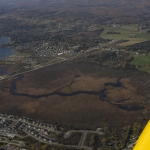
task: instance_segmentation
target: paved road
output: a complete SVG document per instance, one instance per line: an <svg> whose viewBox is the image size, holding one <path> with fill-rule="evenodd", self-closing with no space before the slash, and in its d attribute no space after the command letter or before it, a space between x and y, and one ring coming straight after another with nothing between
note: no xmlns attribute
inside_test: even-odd
<svg viewBox="0 0 150 150"><path fill-rule="evenodd" d="M14 121L14 123L9 126L12 127L14 126L19 122L25 123L31 126L38 127L36 128L46 129L57 134L62 132L48 128L50 129L45 128L47 127L36 125L37 124L33 124L27 121L14 119L12 118L8 118L2 117L0 116L1 119L6 119Z"/></svg>
<svg viewBox="0 0 150 150"><path fill-rule="evenodd" d="M70 137L71 133L79 132L86 133L84 132L89 133L90 133L102 135L104 133L102 132L97 131L85 130L69 130L69 131L65 133L64 138L66 138Z"/></svg>
<svg viewBox="0 0 150 150"><path fill-rule="evenodd" d="M95 50L94 48L91 49L86 51L86 52L78 54L74 56L61 60L47 65L37 68L23 72L18 73L13 75L2 78L0 78L0 80L3 80L13 77L23 74L30 73L28 72L36 71L36 70L44 68L49 66L63 62L77 57L85 54Z"/></svg>
<svg viewBox="0 0 150 150"><path fill-rule="evenodd" d="M90 133L102 135L103 133L102 132L87 130L69 130L69 131L65 133L64 138L69 138L71 135L71 133L77 133L78 132L83 133L79 142L78 146L81 148L87 149L88 150L88 149L91 150L91 148L90 147L86 147L84 144L88 133Z"/></svg>
<svg viewBox="0 0 150 150"><path fill-rule="evenodd" d="M54 142L50 143L51 142L47 142L42 140L37 137L36 137L31 134L25 131L23 131L27 133L25 134L28 134L28 136L30 136L38 141L42 142L43 143L57 146L62 147L75 148L80 149L80 147L79 146L71 145L65 145Z"/></svg>
<svg viewBox="0 0 150 150"><path fill-rule="evenodd" d="M39 138L24 130L24 132L28 135L26 136L21 136L16 133L13 133L14 136L17 136L23 138L29 136L30 136L39 141L47 144L55 145L61 147L75 148L80 149L82 148L86 150L91 150L91 148L90 147L86 147L84 144L85 141L88 133L92 133L99 134L99 135L103 134L102 132L87 130L71 130L66 133L65 132L64 138L68 138L71 134L72 133L76 133L78 132L83 133L83 134L80 140L78 145L66 145L60 144L56 142L50 142L44 141L41 139L39 139ZM30 123L26 121L20 120L9 118L4 117L0 116L0 118L4 119L8 119L14 121L15 123L14 122L13 126L20 121L20 122L27 123L29 125L35 126L36 128L36 125L30 124ZM7 134L10 134L6 132L7 133L3 133L7 136ZM57 131L53 131L53 132L58 133ZM42 128L44 129L44 127L39 127ZM47 138L49 139L48 136Z"/></svg>

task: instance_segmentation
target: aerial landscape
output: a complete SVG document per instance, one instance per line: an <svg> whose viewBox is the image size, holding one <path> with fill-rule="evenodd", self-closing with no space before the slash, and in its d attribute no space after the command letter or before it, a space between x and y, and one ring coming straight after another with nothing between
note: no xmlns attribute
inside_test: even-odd
<svg viewBox="0 0 150 150"><path fill-rule="evenodd" d="M0 150L132 150L137 140L148 121L150 117L150 46L150 2L146 0L75 0L0 0Z"/></svg>

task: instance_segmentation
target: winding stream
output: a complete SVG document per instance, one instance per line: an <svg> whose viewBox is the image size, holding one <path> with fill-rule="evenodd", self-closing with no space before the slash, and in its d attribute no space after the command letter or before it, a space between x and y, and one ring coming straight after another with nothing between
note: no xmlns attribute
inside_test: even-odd
<svg viewBox="0 0 150 150"><path fill-rule="evenodd" d="M110 83L112 82L105 83L105 86L109 86L118 87L123 87L123 84L120 82L121 78L121 76L117 81L116 83Z"/></svg>
<svg viewBox="0 0 150 150"><path fill-rule="evenodd" d="M78 91L70 93L66 93L60 92L60 89L57 90L53 92L45 94L39 95L33 95L24 93L20 93L16 92L17 86L17 82L22 80L24 77L24 75L19 75L17 79L14 80L11 84L10 92L12 95L19 96L23 96L31 98L36 98L36 99L50 96L54 96L55 95L60 96L69 97L81 94L94 95L99 96L99 99L102 101L104 101L107 95L105 94L106 88L99 91ZM146 107L140 106L127 106L120 104L112 104L115 105L121 109L128 110L136 110L143 109ZM123 84L120 82L121 78L119 78L116 83L105 83L105 86L109 86L110 85L116 87L123 87ZM129 99L123 99L125 100L121 100L118 102L124 101ZM108 99L107 101L109 102Z"/></svg>
<svg viewBox="0 0 150 150"><path fill-rule="evenodd" d="M17 82L22 80L24 77L24 75L19 75L17 79L14 80L11 84L10 93L16 96L23 96L31 98L39 98L51 96L55 95L62 96L67 96L65 97L69 96L73 96L81 94L95 95L100 96L100 98L104 99L105 95L104 97L104 93L106 89L104 89L98 92L94 91L78 91L70 93L63 93L58 90L55 91L51 93L39 95L33 95L29 94L21 93L16 92L17 84Z"/></svg>

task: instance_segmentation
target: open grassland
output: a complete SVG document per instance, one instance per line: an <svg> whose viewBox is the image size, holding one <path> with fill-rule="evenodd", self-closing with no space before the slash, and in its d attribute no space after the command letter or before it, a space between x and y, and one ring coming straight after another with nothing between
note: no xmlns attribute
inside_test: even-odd
<svg viewBox="0 0 150 150"><path fill-rule="evenodd" d="M130 24L128 25L123 25L122 24L121 29L127 30L133 32L137 32L138 26L135 24Z"/></svg>
<svg viewBox="0 0 150 150"><path fill-rule="evenodd" d="M136 66L139 70L148 72L149 74L150 72L150 54L149 54L146 56L142 55L134 56L134 60L130 63Z"/></svg>
<svg viewBox="0 0 150 150"><path fill-rule="evenodd" d="M144 32L146 31L142 31L142 33L138 33L138 26L135 24L132 24L128 25L121 25L121 26L116 28L112 27L106 26L104 31L102 32L101 37L105 39L112 39L119 40L123 39L125 40L129 40L129 41L121 43L122 44L118 44L118 46L126 46L131 45L133 44L142 42L150 39L150 36L146 33ZM107 34L110 32L112 32L111 34ZM116 31L116 35L115 33Z"/></svg>
<svg viewBox="0 0 150 150"><path fill-rule="evenodd" d="M138 38L140 39L135 39L131 38L133 39L128 39L129 41L121 43L117 45L117 46L121 47L119 46L124 47L129 46L135 44L140 43L148 40L144 39L146 40L142 39Z"/></svg>
<svg viewBox="0 0 150 150"><path fill-rule="evenodd" d="M22 116L27 116L32 118L54 123L57 122L64 123L68 123L72 125L77 128L94 128L110 125L114 127L121 126L125 124L129 124L147 110L148 105L144 106L146 99L144 95L138 93L136 87L133 86L129 77L123 78L119 81L123 84L116 87L115 86L118 79L118 76L111 77L112 73L106 73L104 69L99 68L98 66L93 66L88 64L86 65L79 64L65 63L48 67L25 75L25 76L22 80L17 82L17 86L16 93L24 93L29 96L22 96L12 95L7 89L11 89L11 84L14 78L3 81L0 82L0 87L1 91L0 98L0 110L5 113L16 114ZM33 98L29 95L44 95L38 98ZM108 89L102 93L107 96L101 96L100 91L104 90ZM56 92L53 96L48 94L50 93ZM62 93L61 95L56 93ZM140 108L142 105L142 109Z"/></svg>
<svg viewBox="0 0 150 150"><path fill-rule="evenodd" d="M116 27L114 27L106 26L104 31L102 32L101 36L102 38L115 39L122 39L129 38L130 36L130 34L136 34L138 31L137 25L133 24L135 25L132 24L130 25L123 25L119 27L114 28ZM121 34L106 34L109 32L117 32Z"/></svg>

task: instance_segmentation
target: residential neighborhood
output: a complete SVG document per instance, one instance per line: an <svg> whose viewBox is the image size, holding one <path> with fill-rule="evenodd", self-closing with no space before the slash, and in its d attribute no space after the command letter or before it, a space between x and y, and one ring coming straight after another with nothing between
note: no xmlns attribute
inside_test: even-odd
<svg viewBox="0 0 150 150"><path fill-rule="evenodd" d="M56 125L45 123L43 123L39 121L35 121L29 118L23 117L18 117L13 115L1 114L0 115L0 146L1 150L26 150L26 143L24 140L27 137L31 137L40 142L45 143L51 145L61 146L68 147L83 148L87 149L91 149L91 148L84 145L84 143L88 134L91 133L101 135L103 135L103 133L100 128L96 131L88 130L72 130L65 132L63 132L63 128L59 127ZM64 144L58 142L54 137L56 137L56 135L63 134L64 138L66 139L70 137L70 135L76 133L81 133L81 137L80 137L78 145L62 145ZM22 139L22 140L18 140L18 139Z"/></svg>

